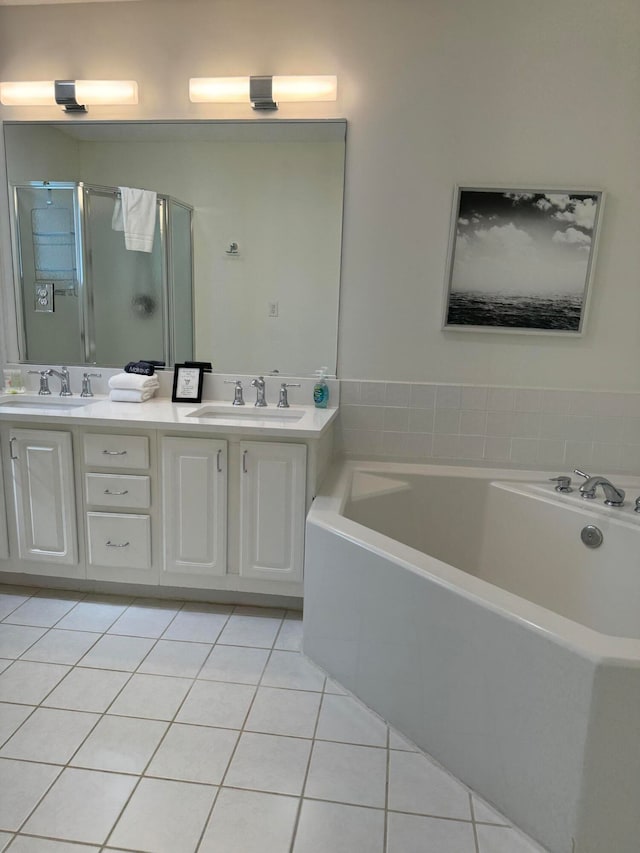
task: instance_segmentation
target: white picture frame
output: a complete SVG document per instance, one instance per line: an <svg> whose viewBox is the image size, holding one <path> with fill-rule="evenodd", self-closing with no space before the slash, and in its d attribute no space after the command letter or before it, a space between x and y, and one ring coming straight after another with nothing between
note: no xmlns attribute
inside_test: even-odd
<svg viewBox="0 0 640 853"><path fill-rule="evenodd" d="M442 329L446 331L506 333L566 336L582 336L585 330L605 193L598 189L553 188L473 185L456 185L454 192L444 293Z"/></svg>

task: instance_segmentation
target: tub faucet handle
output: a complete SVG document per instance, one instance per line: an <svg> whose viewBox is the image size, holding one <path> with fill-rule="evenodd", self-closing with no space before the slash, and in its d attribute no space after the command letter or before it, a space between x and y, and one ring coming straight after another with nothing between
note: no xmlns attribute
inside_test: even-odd
<svg viewBox="0 0 640 853"><path fill-rule="evenodd" d="M550 481L557 483L555 490L560 493L569 493L573 492L573 488L571 486L571 477L566 475L560 475L554 478L550 478Z"/></svg>
<svg viewBox="0 0 640 853"><path fill-rule="evenodd" d="M589 500L595 499L595 487L591 486L585 488L584 484L580 488L580 492L582 497ZM586 482L592 481L592 476L578 469L574 469L573 473L578 475L584 478Z"/></svg>
<svg viewBox="0 0 640 853"><path fill-rule="evenodd" d="M637 497L635 501L635 508L634 506L635 512L640 513L640 497Z"/></svg>

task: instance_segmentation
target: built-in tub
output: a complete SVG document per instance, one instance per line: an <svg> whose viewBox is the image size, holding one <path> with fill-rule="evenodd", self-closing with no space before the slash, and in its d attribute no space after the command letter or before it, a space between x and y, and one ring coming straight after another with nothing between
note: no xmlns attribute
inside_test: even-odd
<svg viewBox="0 0 640 853"><path fill-rule="evenodd" d="M558 494L545 473L383 463L346 462L333 470L308 515L305 569L304 651L335 678L553 853L639 853L640 837L640 513L634 513L634 500L640 493L640 478L611 477L628 495L624 508L605 507L602 494L587 503L578 493ZM601 547L590 550L579 537L585 525L596 525L604 535Z"/></svg>

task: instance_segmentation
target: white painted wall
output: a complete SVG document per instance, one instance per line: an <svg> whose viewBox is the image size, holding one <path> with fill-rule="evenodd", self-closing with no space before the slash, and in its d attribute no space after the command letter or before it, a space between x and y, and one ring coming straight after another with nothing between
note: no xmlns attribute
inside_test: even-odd
<svg viewBox="0 0 640 853"><path fill-rule="evenodd" d="M280 117L347 117L348 131L339 370L342 377L638 390L640 386L640 241L637 237L637 200L640 188L637 154L640 142L640 75L637 46L640 41L640 6L636 0L481 0L312 0L183 0L140 3L0 8L0 79L95 78L137 78L142 99L138 107L92 109L92 118L223 117L260 119L243 106L190 105L186 89L189 76L275 73L337 73L340 99L334 104L282 106ZM604 188L608 193L587 333L581 340L443 333L439 328L452 189L456 182L563 184ZM59 118L59 109L4 108L3 118Z"/></svg>

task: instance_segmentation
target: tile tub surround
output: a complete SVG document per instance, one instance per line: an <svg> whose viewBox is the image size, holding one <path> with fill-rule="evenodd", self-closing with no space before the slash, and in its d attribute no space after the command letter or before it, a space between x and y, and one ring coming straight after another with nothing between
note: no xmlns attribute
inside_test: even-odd
<svg viewBox="0 0 640 853"><path fill-rule="evenodd" d="M417 853L432 849L442 853L539 853L541 849L510 826L508 822L319 670L301 654L302 625L300 613L274 609L203 605L0 586L0 655L6 666L0 677L0 768L3 796L0 806L0 850L38 852L133 850L151 853ZM160 663L174 659L194 661L188 676ZM39 662L32 679L12 675L20 666L33 665L34 656ZM128 643L126 660L108 646L112 638ZM164 653L170 644L183 651L172 658ZM82 640L61 645L62 633ZM4 694L5 681L11 688L11 702ZM63 648L64 664L56 663Z"/></svg>
<svg viewBox="0 0 640 853"><path fill-rule="evenodd" d="M342 380L337 446L347 457L439 462L508 467L521 467L567 471L577 467L598 472L640 474L640 393L370 381Z"/></svg>

